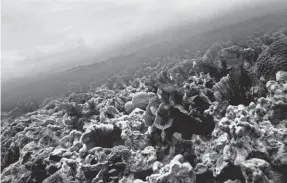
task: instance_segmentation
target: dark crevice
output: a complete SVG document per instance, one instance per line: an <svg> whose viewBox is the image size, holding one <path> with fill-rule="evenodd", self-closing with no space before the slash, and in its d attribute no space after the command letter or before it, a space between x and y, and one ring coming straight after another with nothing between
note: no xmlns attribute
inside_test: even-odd
<svg viewBox="0 0 287 183"><path fill-rule="evenodd" d="M241 167L238 167L229 163L228 166L223 169L221 173L217 178L216 176L216 180L221 181L219 182L224 182L230 179L231 180L236 180L236 179L241 181L244 182L245 180L240 168Z"/></svg>
<svg viewBox="0 0 287 183"><path fill-rule="evenodd" d="M150 176L153 172L154 171L150 168L151 169L144 170L139 172L135 172L134 174L134 178L137 179L145 180L146 178L146 177Z"/></svg>

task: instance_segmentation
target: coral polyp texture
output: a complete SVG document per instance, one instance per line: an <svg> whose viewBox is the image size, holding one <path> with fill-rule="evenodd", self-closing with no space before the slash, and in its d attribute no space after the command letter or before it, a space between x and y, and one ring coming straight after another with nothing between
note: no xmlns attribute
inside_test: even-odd
<svg viewBox="0 0 287 183"><path fill-rule="evenodd" d="M41 108L32 112L26 113L19 107L18 111L10 121L2 122L1 135L1 183L65 183L69 182L78 183L240 183L287 183L287 37L279 31L270 38L255 36L248 39L244 44L233 45L229 42L219 42L214 44L201 56L190 58L167 57L155 64L147 65L132 73L123 72L100 84L90 83L93 88L86 93L73 94L66 98L51 101Z"/></svg>

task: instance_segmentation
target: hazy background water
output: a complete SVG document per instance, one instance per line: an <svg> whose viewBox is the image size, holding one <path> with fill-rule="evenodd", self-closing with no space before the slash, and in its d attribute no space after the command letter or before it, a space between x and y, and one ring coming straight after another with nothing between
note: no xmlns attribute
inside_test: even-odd
<svg viewBox="0 0 287 183"><path fill-rule="evenodd" d="M16 103L29 97L38 100L42 100L47 97L59 96L65 92L67 83L80 83L85 87L89 82L98 81L124 69L136 69L142 62L152 62L164 56L189 54L189 50L195 49L202 44L208 44L226 37L231 39L237 36L244 36L253 32L286 25L287 17L287 2L283 0L256 0L251 2L247 0L179 0L175 1L169 0L164 1L154 0L52 0L2 0L1 61L1 109L7 111L15 107ZM106 63L95 64L103 61ZM93 64L88 66L79 65Z"/></svg>

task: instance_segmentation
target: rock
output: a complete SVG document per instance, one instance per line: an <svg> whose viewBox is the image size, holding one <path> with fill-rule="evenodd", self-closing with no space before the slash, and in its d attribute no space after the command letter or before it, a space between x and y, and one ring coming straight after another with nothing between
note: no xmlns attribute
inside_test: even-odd
<svg viewBox="0 0 287 183"><path fill-rule="evenodd" d="M113 106L110 106L106 107L103 109L102 110L100 113L99 119L100 117L100 122L104 122L107 118L111 119L109 118L115 118L119 113L119 111Z"/></svg>
<svg viewBox="0 0 287 183"><path fill-rule="evenodd" d="M255 158L254 158L247 160L242 164L241 169L244 176L245 180L256 183L266 182L270 182L270 175L272 174L269 163L263 160Z"/></svg>
<svg viewBox="0 0 287 183"><path fill-rule="evenodd" d="M145 181L138 179L137 179L132 182L133 183L145 183Z"/></svg>
<svg viewBox="0 0 287 183"><path fill-rule="evenodd" d="M126 113L130 114L135 108L134 103L133 105L132 101L130 101L125 104L125 109Z"/></svg>
<svg viewBox="0 0 287 183"><path fill-rule="evenodd" d="M108 106L106 110L106 114L112 116L114 116L120 112L116 109L116 108L112 106Z"/></svg>
<svg viewBox="0 0 287 183"><path fill-rule="evenodd" d="M125 145L129 148L135 150L141 150L148 146L149 144L149 137L145 134L143 134L139 131L132 131L128 129L123 131L121 135L122 139L125 141Z"/></svg>
<svg viewBox="0 0 287 183"><path fill-rule="evenodd" d="M129 115L130 117L137 116L143 116L143 115L145 111L141 109L137 108L135 108Z"/></svg>
<svg viewBox="0 0 287 183"><path fill-rule="evenodd" d="M283 81L287 81L287 71L278 71L276 74L276 81L278 82Z"/></svg>
<svg viewBox="0 0 287 183"><path fill-rule="evenodd" d="M67 177L62 173L59 171L55 173L44 180L43 183L63 183L70 182L68 178L69 177Z"/></svg>
<svg viewBox="0 0 287 183"><path fill-rule="evenodd" d="M163 166L163 164L161 162L157 161L153 164L152 168L154 173L159 173L159 171Z"/></svg>
<svg viewBox="0 0 287 183"><path fill-rule="evenodd" d="M227 180L229 181L225 181L224 183L243 183L239 180Z"/></svg>
<svg viewBox="0 0 287 183"><path fill-rule="evenodd" d="M165 166L163 166L158 172L158 170L151 175L147 177L147 182L150 183L160 183L171 182L175 183L186 182L195 183L195 174L193 174L192 170L192 166L187 162L182 163L177 160L178 158L181 159L180 157L182 157L179 155L172 159L170 163Z"/></svg>
<svg viewBox="0 0 287 183"><path fill-rule="evenodd" d="M129 161L129 166L131 171L134 172L142 172L150 169L151 171L153 166L153 165L156 160L157 159L156 154L155 148L151 146L147 146L142 150L136 151L136 153L132 154L132 156L130 160Z"/></svg>
<svg viewBox="0 0 287 183"><path fill-rule="evenodd" d="M195 168L194 171L195 174L203 174L208 171L208 169L204 164L200 163L198 163Z"/></svg>
<svg viewBox="0 0 287 183"><path fill-rule="evenodd" d="M10 146L10 147L7 151L2 154L2 153L0 154L4 157L3 158L1 162L1 168L2 170L13 163L14 163L19 160L20 154L19 147L15 146Z"/></svg>
<svg viewBox="0 0 287 183"><path fill-rule="evenodd" d="M132 82L132 86L135 88L138 88L140 85L140 80L141 79L137 78Z"/></svg>
<svg viewBox="0 0 287 183"><path fill-rule="evenodd" d="M277 157L273 160L272 164L277 166L278 167L282 167L287 166L287 155L286 151L285 153L281 152L283 153L279 153Z"/></svg>
<svg viewBox="0 0 287 183"><path fill-rule="evenodd" d="M125 109L125 103L120 97L116 97L115 100L115 107L121 112L123 112Z"/></svg>
<svg viewBox="0 0 287 183"><path fill-rule="evenodd" d="M172 164L172 161L177 161L182 163L183 161L183 156L180 154L179 154L175 156L171 162Z"/></svg>
<svg viewBox="0 0 287 183"><path fill-rule="evenodd" d="M50 155L50 159L54 161L61 161L59 160L63 157L62 156L67 150L63 148L58 148L54 150Z"/></svg>
<svg viewBox="0 0 287 183"><path fill-rule="evenodd" d="M146 111L144 115L145 124L147 127L152 125L154 122L156 115L156 113L161 103L160 99L156 96L152 98L149 103L146 109Z"/></svg>
<svg viewBox="0 0 287 183"><path fill-rule="evenodd" d="M149 101L156 95L152 93L141 92L139 92L135 94L132 99L132 104L136 107L134 108L139 108L143 110L146 110L147 105L148 107Z"/></svg>

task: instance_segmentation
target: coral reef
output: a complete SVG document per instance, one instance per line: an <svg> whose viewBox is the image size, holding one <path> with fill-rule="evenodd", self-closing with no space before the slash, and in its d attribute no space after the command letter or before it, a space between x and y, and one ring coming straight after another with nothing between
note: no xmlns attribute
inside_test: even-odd
<svg viewBox="0 0 287 183"><path fill-rule="evenodd" d="M100 83L90 83L91 89L87 94L79 90L68 97L51 101L40 108L26 113L18 109L12 112L13 117L1 124L1 181L5 183L25 182L30 183L54 183L58 182L91 183L195 183L287 183L287 99L287 38L281 31L271 34L257 34L235 45L230 42L219 42L211 46L203 55L197 54L197 58L181 57L167 57L151 65L146 64L137 71L119 73L113 77Z"/></svg>

